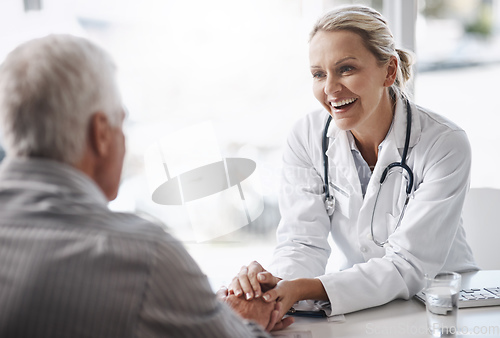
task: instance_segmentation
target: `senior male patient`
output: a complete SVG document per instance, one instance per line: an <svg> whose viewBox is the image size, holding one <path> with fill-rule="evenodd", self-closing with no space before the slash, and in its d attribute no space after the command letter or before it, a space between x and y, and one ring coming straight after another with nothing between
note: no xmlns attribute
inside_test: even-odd
<svg viewBox="0 0 500 338"><path fill-rule="evenodd" d="M263 302L246 302L229 297L225 299L236 311L217 299L211 290L207 279L179 242L166 233L158 226L131 214L110 212L107 205L117 194L125 151L125 140L122 128L124 113L115 78L115 68L107 53L86 39L65 35L53 35L25 43L10 53L0 68L0 120L6 156L0 167L0 337L218 337L254 337L268 336L264 329L281 328L287 325L277 319L279 304L268 305Z"/></svg>

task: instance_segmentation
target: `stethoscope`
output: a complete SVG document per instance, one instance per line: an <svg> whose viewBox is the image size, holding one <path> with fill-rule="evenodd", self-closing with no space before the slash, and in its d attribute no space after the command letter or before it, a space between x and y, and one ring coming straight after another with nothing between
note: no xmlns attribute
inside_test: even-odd
<svg viewBox="0 0 500 338"><path fill-rule="evenodd" d="M411 124L412 116L410 104L408 99L405 99L407 111L407 124L405 142L403 153L400 162L393 162L386 167L381 175L379 188L375 202L374 208L372 214L370 227L371 231L371 237L374 243L382 248L388 241L388 239L380 242L375 238L373 228L373 221L379 196L382 186L388 176L395 172L393 168L402 168L401 174L402 173L407 182L405 202L397 223L394 229L394 233L399 227L407 206L413 186L413 171L407 166L406 161L409 145L411 133ZM329 216L332 216L335 209L335 198L330 192L328 178L328 157L326 154L328 147L328 139L327 134L330 123L333 117L330 115L327 120L323 135L322 143L322 147L324 167L324 181L325 203L325 208Z"/></svg>

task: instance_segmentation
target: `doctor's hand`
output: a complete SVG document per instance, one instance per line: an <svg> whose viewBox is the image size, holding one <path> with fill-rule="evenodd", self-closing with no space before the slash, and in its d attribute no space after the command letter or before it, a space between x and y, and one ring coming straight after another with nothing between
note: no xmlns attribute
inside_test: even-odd
<svg viewBox="0 0 500 338"><path fill-rule="evenodd" d="M237 276L233 278L232 282L229 286L229 293L236 295L238 297L245 295L245 299L249 300L255 298L259 298L262 294L262 293L274 288L281 279L272 275L269 271L266 271L258 262L254 261L247 266L243 266Z"/></svg>
<svg viewBox="0 0 500 338"><path fill-rule="evenodd" d="M284 316L291 307L297 302L301 300L306 300L310 299L315 300L329 300L325 290L321 281L315 278L298 278L300 279L288 280L282 280L272 289L263 294L262 298L267 302L277 302L282 304L279 314L280 318Z"/></svg>
<svg viewBox="0 0 500 338"><path fill-rule="evenodd" d="M217 291L217 298L221 301L227 304L244 319L252 320L260 325L267 331L272 331L284 329L294 322L293 318L288 317L283 319L280 315L282 311L282 304L275 302L266 302L262 299L258 299L246 300L229 293L225 287L223 287Z"/></svg>
<svg viewBox="0 0 500 338"><path fill-rule="evenodd" d="M283 280L278 283L276 287L269 291L264 294L262 298L267 302L276 302L281 305L279 314L278 315L280 318L284 316L294 304L300 300L300 296L296 286L293 281Z"/></svg>

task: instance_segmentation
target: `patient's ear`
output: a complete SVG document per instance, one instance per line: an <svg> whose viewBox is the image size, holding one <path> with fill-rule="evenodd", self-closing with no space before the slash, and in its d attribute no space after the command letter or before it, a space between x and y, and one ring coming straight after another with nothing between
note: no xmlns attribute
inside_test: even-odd
<svg viewBox="0 0 500 338"><path fill-rule="evenodd" d="M97 112L92 115L90 119L89 132L89 140L90 146L92 150L97 157L104 157L108 155L110 151L111 139L112 141L111 129L108 118L103 112Z"/></svg>

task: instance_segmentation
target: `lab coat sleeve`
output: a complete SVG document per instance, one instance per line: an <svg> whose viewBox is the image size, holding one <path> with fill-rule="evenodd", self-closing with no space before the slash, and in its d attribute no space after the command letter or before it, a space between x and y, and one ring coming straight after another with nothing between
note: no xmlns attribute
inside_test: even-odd
<svg viewBox="0 0 500 338"><path fill-rule="evenodd" d="M363 263L354 265L352 268L319 277L323 284L331 302L333 314L346 313L384 304L396 298L408 299L423 288L423 274L433 275L440 271L447 260L449 252L461 222L461 211L468 188L471 162L470 146L464 132L460 130L451 130L446 133L438 135L432 142L424 142L414 151L420 154L418 158L413 158L410 165L418 170L414 171L416 180L414 195L410 201L399 229L391 235L383 257L374 257Z"/></svg>
<svg viewBox="0 0 500 338"><path fill-rule="evenodd" d="M277 230L277 246L274 253L273 260L268 269L275 275L285 279L291 279L301 277L315 277L325 273L325 269L331 250L327 240L330 229L330 221L324 205L323 180L314 164L319 160L311 156L321 156L321 150L318 146L322 131L317 119L313 119L307 116L296 124L289 137L284 151L280 197L279 204L280 204L281 220ZM318 123L315 128L314 123Z"/></svg>

